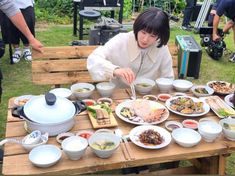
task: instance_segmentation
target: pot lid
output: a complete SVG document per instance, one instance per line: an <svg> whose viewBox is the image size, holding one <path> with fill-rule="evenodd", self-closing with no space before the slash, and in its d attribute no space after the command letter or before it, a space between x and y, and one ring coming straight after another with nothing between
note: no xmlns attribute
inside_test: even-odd
<svg viewBox="0 0 235 176"><path fill-rule="evenodd" d="M35 122L43 124L52 124L64 122L73 118L76 112L76 109L73 103L67 99L62 97L56 97L54 94L50 93L45 94L47 95L37 96L31 99L25 104L24 108L24 112L26 116L26 117Z"/></svg>

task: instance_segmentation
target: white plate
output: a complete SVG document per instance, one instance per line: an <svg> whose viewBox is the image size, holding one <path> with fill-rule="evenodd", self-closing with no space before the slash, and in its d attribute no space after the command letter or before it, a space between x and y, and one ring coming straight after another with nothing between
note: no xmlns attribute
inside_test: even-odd
<svg viewBox="0 0 235 176"><path fill-rule="evenodd" d="M29 156L29 160L36 166L46 168L44 167L49 167L55 164L59 161L62 155L62 154L61 150L57 147L53 145L41 145L37 147L36 147L30 151Z"/></svg>
<svg viewBox="0 0 235 176"><path fill-rule="evenodd" d="M235 108L232 102L231 103L229 99L234 96L234 94L230 94L226 96L225 95L224 101L230 106L234 108Z"/></svg>
<svg viewBox="0 0 235 176"><path fill-rule="evenodd" d="M181 97L187 97L191 98L194 102L203 102L204 113L203 111L203 113L187 114L181 113L177 111L171 109L170 106L171 103L169 102L171 101L178 98L179 96L178 97L173 97L167 100L165 104L168 109L172 112L179 115L189 117L196 117L201 116L206 114L210 111L210 107L206 102L194 97L186 96L180 96Z"/></svg>
<svg viewBox="0 0 235 176"><path fill-rule="evenodd" d="M132 121L125 117L121 115L121 112L120 114L122 108L125 107L130 107L131 102L136 101L134 100L127 100L117 105L115 111L116 115L121 119L126 122L137 125L155 124L157 124L161 123L166 120L169 116L169 112L167 108L163 105L159 103L154 101L147 100L145 100L150 102L150 106L153 108L162 108L166 109L166 111L163 115L163 116L160 121L156 121L151 123L143 122L136 122Z"/></svg>
<svg viewBox="0 0 235 176"><path fill-rule="evenodd" d="M233 93L233 92L235 88L233 84L233 87L231 91L229 92L222 92L216 91L214 88L214 92L218 94L225 95ZM229 82L223 81L209 81L207 84L207 86L211 87L209 85L212 83L216 82L227 83L225 84L229 86L231 84ZM211 88L213 89L212 86Z"/></svg>
<svg viewBox="0 0 235 176"><path fill-rule="evenodd" d="M35 96L31 95L21 95L23 96L16 97L14 100L14 105L18 106L22 106L26 104L25 103L29 100Z"/></svg>
<svg viewBox="0 0 235 176"><path fill-rule="evenodd" d="M48 92L55 94L57 96L58 96L62 97L67 98L72 95L72 91L70 89L64 88L56 88L51 90Z"/></svg>
<svg viewBox="0 0 235 176"><path fill-rule="evenodd" d="M163 128L157 126L149 125L144 125L142 126L138 126L132 129L129 134L130 138L131 141L138 146L147 149L159 149L165 147L170 144L171 140L171 135L168 131ZM157 145L146 145L140 142L139 139L139 135L143 132L151 129L158 132L163 138L164 140L161 144Z"/></svg>

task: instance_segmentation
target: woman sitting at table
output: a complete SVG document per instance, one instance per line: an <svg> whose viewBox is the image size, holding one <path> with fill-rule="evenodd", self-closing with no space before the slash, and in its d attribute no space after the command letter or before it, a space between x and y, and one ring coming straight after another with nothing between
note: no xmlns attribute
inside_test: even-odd
<svg viewBox="0 0 235 176"><path fill-rule="evenodd" d="M101 46L94 50L89 56L87 62L87 68L93 79L99 81L110 79L115 83L117 87L125 87L132 83L137 77L142 77L154 80L161 77L170 78L174 79L174 75L172 67L172 59L167 44L170 36L170 32L168 14L157 8L149 8L137 17L133 26L133 31L126 33L121 33L115 36L111 39L103 46Z"/></svg>

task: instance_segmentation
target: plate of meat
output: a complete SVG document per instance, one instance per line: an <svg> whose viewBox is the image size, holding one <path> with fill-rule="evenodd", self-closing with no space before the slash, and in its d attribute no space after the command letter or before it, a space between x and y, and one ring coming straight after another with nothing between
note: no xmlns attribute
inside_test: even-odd
<svg viewBox="0 0 235 176"><path fill-rule="evenodd" d="M130 135L130 140L136 145L143 148L148 149L159 149L165 147L170 144L171 140L171 134L165 129L157 126L149 125L141 125L143 126L138 126L132 129L130 132L129 137Z"/></svg>
<svg viewBox="0 0 235 176"><path fill-rule="evenodd" d="M126 122L137 125L156 124L158 124L166 120L169 116L169 112L167 108L163 105L157 102L144 99L138 99L136 100L127 100L121 103L116 106L115 112L120 119Z"/></svg>
<svg viewBox="0 0 235 176"><path fill-rule="evenodd" d="M218 94L225 95L233 93L235 89L235 85L231 83L223 81L211 81L207 83L207 86L211 87L214 91L214 92Z"/></svg>
<svg viewBox="0 0 235 176"><path fill-rule="evenodd" d="M174 113L180 115L190 117L196 117L201 116L206 114L210 111L210 107L206 102L194 97L186 96L180 96L176 97L173 97L167 100L165 104L168 109Z"/></svg>

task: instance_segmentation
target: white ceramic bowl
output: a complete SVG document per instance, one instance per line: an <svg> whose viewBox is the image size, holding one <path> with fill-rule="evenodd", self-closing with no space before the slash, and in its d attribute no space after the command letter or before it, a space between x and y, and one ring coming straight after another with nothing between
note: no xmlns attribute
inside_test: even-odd
<svg viewBox="0 0 235 176"><path fill-rule="evenodd" d="M222 126L224 136L228 139L234 141L235 141L235 119L230 118L227 118L220 120L219 124ZM228 127L227 125L229 125L229 129Z"/></svg>
<svg viewBox="0 0 235 176"><path fill-rule="evenodd" d="M189 81L181 79L177 79L179 80L174 80L173 82L173 86L177 91L181 92L185 92L189 90L193 85L193 83Z"/></svg>
<svg viewBox="0 0 235 176"><path fill-rule="evenodd" d="M172 138L176 141L175 142L181 146L186 147L192 147L198 144L201 140L201 135L197 132L194 130L187 128L178 128L174 130L173 130L172 134Z"/></svg>
<svg viewBox="0 0 235 176"><path fill-rule="evenodd" d="M107 158L111 157L111 156L116 150L119 147L120 143L120 138L115 135L115 134L107 132L97 132L93 134L92 134L90 138L88 140L89 145L91 149L98 157L103 158ZM110 149L103 149L103 150L96 147L95 146L98 142L98 144L102 144L102 146L104 146L103 144L106 142L113 142L115 146Z"/></svg>
<svg viewBox="0 0 235 176"><path fill-rule="evenodd" d="M72 136L67 138L62 141L62 145L61 145L64 152L67 156L69 159L73 160L77 160L81 158L84 154L87 148L88 144L87 140L86 139L79 136Z"/></svg>
<svg viewBox="0 0 235 176"><path fill-rule="evenodd" d="M206 142L211 142L215 141L216 138L220 135L222 131L222 126L217 123L213 121L201 121L203 122L199 122L198 126L198 130L202 137Z"/></svg>
<svg viewBox="0 0 235 176"><path fill-rule="evenodd" d="M43 168L52 166L53 165L57 163L60 159L62 155L62 154L61 150L57 147L53 145L41 145L39 146L34 148L30 151L29 155L29 159L35 166L39 167L43 167Z"/></svg>
<svg viewBox="0 0 235 176"><path fill-rule="evenodd" d="M56 88L51 90L48 92L55 94L57 96L59 96L64 98L68 98L72 95L72 91L70 89L64 88Z"/></svg>
<svg viewBox="0 0 235 176"><path fill-rule="evenodd" d="M191 90L195 96L200 97L204 97L212 95L214 92L214 90L208 86L200 85L196 86L193 86L191 89ZM205 92L204 94L202 91L203 89L207 91L207 93Z"/></svg>
<svg viewBox="0 0 235 176"><path fill-rule="evenodd" d="M158 88L160 91L160 92L165 93L166 93L170 92L173 87L173 80L168 78L160 78L156 80L156 84Z"/></svg>
<svg viewBox="0 0 235 176"><path fill-rule="evenodd" d="M76 98L77 97L79 99L85 99L91 96L95 89L95 86L89 83L78 83L71 85L71 87L70 88Z"/></svg>
<svg viewBox="0 0 235 176"><path fill-rule="evenodd" d="M155 86L155 82L153 80L146 78L138 78L134 81L135 89L141 94L146 94L150 93L154 86Z"/></svg>
<svg viewBox="0 0 235 176"><path fill-rule="evenodd" d="M114 83L110 82L100 82L102 83L98 83L96 86L97 89L99 93L102 97L110 97L112 94L115 88L116 87Z"/></svg>

